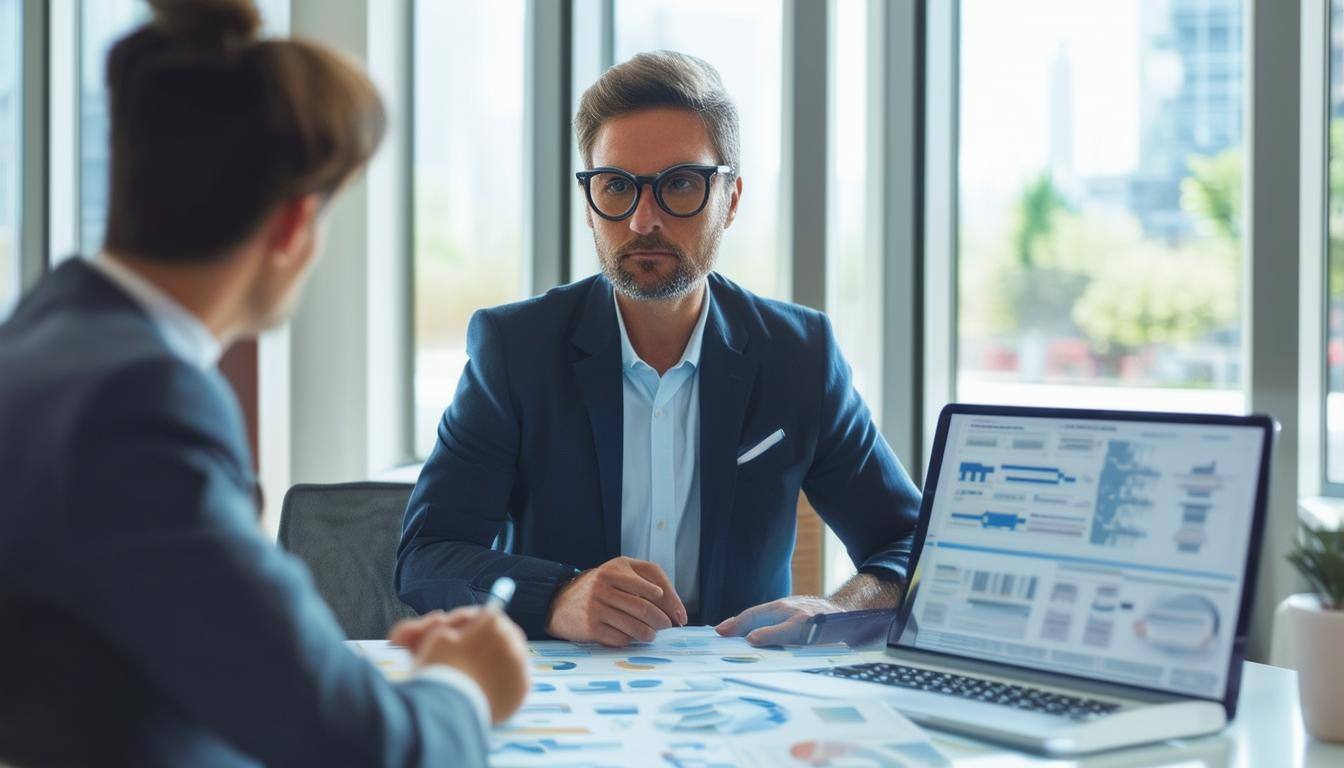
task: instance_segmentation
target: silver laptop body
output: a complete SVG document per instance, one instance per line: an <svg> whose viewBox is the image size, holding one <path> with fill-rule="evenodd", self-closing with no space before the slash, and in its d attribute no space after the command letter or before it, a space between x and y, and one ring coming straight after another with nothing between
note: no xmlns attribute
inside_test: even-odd
<svg viewBox="0 0 1344 768"><path fill-rule="evenodd" d="M915 577L889 633L885 662L774 676L774 683L835 697L873 696L881 683L884 697L916 723L1053 755L1077 754L1220 731L1235 714L1264 518L1274 423L1264 416L1239 417L954 405L945 408L939 421L912 559Z"/></svg>

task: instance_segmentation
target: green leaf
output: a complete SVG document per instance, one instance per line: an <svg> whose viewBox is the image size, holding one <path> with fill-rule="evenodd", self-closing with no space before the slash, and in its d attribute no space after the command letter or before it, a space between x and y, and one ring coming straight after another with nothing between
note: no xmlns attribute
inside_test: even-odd
<svg viewBox="0 0 1344 768"><path fill-rule="evenodd" d="M1319 597L1324 607L1333 610L1344 609L1344 530L1334 530L1313 528L1303 525L1300 530L1299 538L1293 549L1286 556L1287 560L1299 571Z"/></svg>

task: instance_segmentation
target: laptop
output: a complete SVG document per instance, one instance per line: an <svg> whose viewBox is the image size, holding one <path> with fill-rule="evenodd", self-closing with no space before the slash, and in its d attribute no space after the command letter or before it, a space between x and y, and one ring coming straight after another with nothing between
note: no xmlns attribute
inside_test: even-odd
<svg viewBox="0 0 1344 768"><path fill-rule="evenodd" d="M889 630L884 661L790 673L792 685L821 696L873 695L878 684L895 707L919 724L1052 755L1070 755L1217 732L1235 715L1265 515L1274 421L1264 416L1243 417L982 406L952 404L940 415L912 558L913 584Z"/></svg>

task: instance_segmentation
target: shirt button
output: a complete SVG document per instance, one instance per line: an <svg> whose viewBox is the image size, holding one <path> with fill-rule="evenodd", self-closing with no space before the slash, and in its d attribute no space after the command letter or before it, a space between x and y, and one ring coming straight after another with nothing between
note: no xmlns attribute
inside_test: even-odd
<svg viewBox="0 0 1344 768"><path fill-rule="evenodd" d="M663 414L663 413L662 409L655 409L654 414L655 418L661 418Z"/></svg>
<svg viewBox="0 0 1344 768"><path fill-rule="evenodd" d="M666 526L666 522L661 520L657 522L657 527L659 531L665 530Z"/></svg>

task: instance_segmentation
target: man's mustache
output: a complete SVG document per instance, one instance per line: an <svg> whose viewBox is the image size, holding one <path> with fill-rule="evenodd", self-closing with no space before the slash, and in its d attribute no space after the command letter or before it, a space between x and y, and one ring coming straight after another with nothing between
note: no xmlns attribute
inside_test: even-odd
<svg viewBox="0 0 1344 768"><path fill-rule="evenodd" d="M622 257L634 252L647 251L659 251L671 253L679 260L684 257L683 251L679 248L660 236L656 235L644 235L635 238L618 248L616 252L618 257Z"/></svg>

